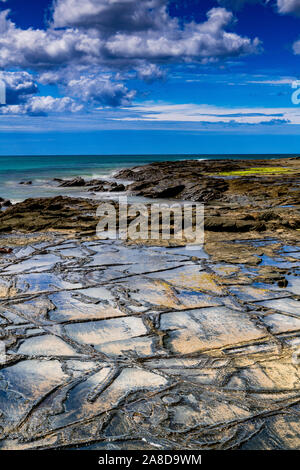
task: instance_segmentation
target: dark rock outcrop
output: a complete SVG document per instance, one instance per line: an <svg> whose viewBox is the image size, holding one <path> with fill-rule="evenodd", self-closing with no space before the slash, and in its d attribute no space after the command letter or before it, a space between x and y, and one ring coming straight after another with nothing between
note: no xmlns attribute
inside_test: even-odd
<svg viewBox="0 0 300 470"><path fill-rule="evenodd" d="M79 230L83 231L88 230L95 229L99 219L96 218L96 211L98 204L87 199L73 198L59 196L52 198L42 198L28 199L20 203L8 208L5 212L0 213L0 232L5 233L13 231L33 232L45 230ZM90 215L93 212L95 216Z"/></svg>
<svg viewBox="0 0 300 470"><path fill-rule="evenodd" d="M10 200L6 199L0 198L0 208L6 208L12 206L12 202Z"/></svg>
<svg viewBox="0 0 300 470"><path fill-rule="evenodd" d="M81 186L90 192L104 191L121 192L128 189L132 195L149 197L154 199L181 200L200 202L205 204L205 229L207 233L218 234L275 232L279 230L283 233L292 232L299 236L300 223L299 202L299 159L279 159L275 161L237 161L222 161L206 162L188 161L155 163L130 170L119 171L118 178L135 180L126 188L122 182L106 181L97 179L86 181L81 177L63 183L64 187ZM94 231L99 220L96 216L96 210L100 202L88 199L61 197L30 199L0 212L0 231L4 233L15 230L28 231L55 230ZM230 171L242 168L246 169L250 166L276 166L290 169L288 173L269 175L239 175L232 177L221 177L219 173L225 169Z"/></svg>
<svg viewBox="0 0 300 470"><path fill-rule="evenodd" d="M80 177L76 177L76 178L62 182L59 186L62 187L81 187L86 185L86 183L84 179Z"/></svg>

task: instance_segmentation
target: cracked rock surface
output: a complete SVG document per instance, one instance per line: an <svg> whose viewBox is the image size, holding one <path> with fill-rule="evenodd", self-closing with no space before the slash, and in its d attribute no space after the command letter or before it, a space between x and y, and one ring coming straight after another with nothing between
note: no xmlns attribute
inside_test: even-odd
<svg viewBox="0 0 300 470"><path fill-rule="evenodd" d="M114 449L300 449L300 352L300 247L291 235L288 243L279 238L218 239L213 246L208 240L207 251L191 252L182 248L125 245L117 241L101 241L91 237L80 238L70 234L49 233L32 236L14 234L18 241L11 252L0 256L0 339L5 348L0 355L0 449L61 449L65 448Z"/></svg>

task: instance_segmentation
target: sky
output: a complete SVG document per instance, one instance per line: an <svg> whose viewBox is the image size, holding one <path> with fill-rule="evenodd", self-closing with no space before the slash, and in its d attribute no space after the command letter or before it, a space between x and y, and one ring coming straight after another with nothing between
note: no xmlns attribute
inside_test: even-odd
<svg viewBox="0 0 300 470"><path fill-rule="evenodd" d="M0 0L0 118L0 155L103 154L120 154L185 153L189 154L244 153L300 153L300 0L37 0Z"/></svg>

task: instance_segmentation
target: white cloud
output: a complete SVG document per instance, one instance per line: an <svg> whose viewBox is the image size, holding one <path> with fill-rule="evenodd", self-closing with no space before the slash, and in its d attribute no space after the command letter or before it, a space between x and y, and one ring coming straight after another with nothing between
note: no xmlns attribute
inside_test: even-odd
<svg viewBox="0 0 300 470"><path fill-rule="evenodd" d="M294 14L298 16L300 15L300 0L277 0L277 5L279 13L284 14Z"/></svg>
<svg viewBox="0 0 300 470"><path fill-rule="evenodd" d="M214 61L218 59L250 54L258 52L260 44L258 38L252 41L248 38L244 38L234 33L225 31L225 28L230 25L233 19L232 13L222 8L213 8L207 14L208 20L202 24L192 23L186 24L185 27L180 29L178 25L174 23L163 35L161 31L153 31L140 34L134 33L130 35L123 33L119 33L108 38L105 44L104 49L108 57L132 59L147 59L151 61L159 60L164 62L190 60Z"/></svg>
<svg viewBox="0 0 300 470"><path fill-rule="evenodd" d="M207 20L201 23L187 22L180 24L178 20L169 16L167 8L167 0L88 0L55 0L53 8L53 23L45 30L32 28L24 29L19 27L9 18L10 10L0 11L0 66L6 70L18 68L37 72L37 81L42 84L56 84L66 95L66 101L51 101L48 96L43 100L34 100L33 95L37 93L37 86L32 77L14 75L21 90L13 91L12 87L11 96L15 93L14 98L8 105L23 105L14 112L44 113L64 110L72 112L76 102L70 101L69 94L79 102L109 106L124 106L130 103L135 94L135 90L129 90L119 77L126 77L126 73L135 71L137 77L149 82L163 78L165 73L164 65L171 63L201 62L206 63L257 53L260 49L260 43L257 38L252 40L229 31L231 24L234 20L233 14L223 8L214 8L207 12Z"/></svg>
<svg viewBox="0 0 300 470"><path fill-rule="evenodd" d="M247 83L258 84L263 84L275 86L287 85L291 87L293 82L297 79L296 78L290 77L284 77L282 78L274 79L248 80Z"/></svg>
<svg viewBox="0 0 300 470"><path fill-rule="evenodd" d="M59 0L54 11L54 18L59 17L61 21L60 25L71 23L69 28L57 30L50 27L47 31L32 28L25 30L18 28L8 17L9 9L0 13L0 67L15 66L37 68L70 64L109 65L114 67L134 65L140 60L147 60L151 62L160 61L166 62L173 61L181 62L185 60L214 60L256 53L259 49L259 43L258 39L251 40L225 30L233 20L233 14L222 8L214 8L207 13L208 19L203 23L186 23L182 29L175 18L171 19L167 14L163 0L146 0L145 5L153 4L153 10L147 12L147 16L153 20L146 21L142 14L145 10L137 8L133 17L136 25L126 30L118 29L115 23L115 17L111 17L111 30L107 21L105 28L97 24L90 24L86 14L81 11L87 9L93 11L94 6L106 4L112 8L120 5L133 7L133 2L129 0L116 1L108 0L97 2L93 0L84 3L78 0ZM78 29L76 25L81 17L81 22ZM58 15L62 10L68 13ZM73 10L69 10L73 4Z"/></svg>
<svg viewBox="0 0 300 470"><path fill-rule="evenodd" d="M56 27L68 27L97 28L105 32L128 31L143 31L152 29L161 29L162 25L171 20L166 10L167 0L83 0L57 0L54 2L53 25Z"/></svg>
<svg viewBox="0 0 300 470"><path fill-rule="evenodd" d="M0 80L5 83L6 93L6 104L0 107L0 114L16 114L45 115L49 113L56 113L69 112L73 113L82 110L83 106L69 97L58 98L54 98L51 96L36 96L39 91L36 81L32 75L24 71L5 72L0 70Z"/></svg>
<svg viewBox="0 0 300 470"><path fill-rule="evenodd" d="M51 96L35 96L28 99L24 104L12 105L4 106L0 107L0 114L25 115L42 116L47 115L53 113L74 113L78 112L82 110L82 105L76 103L75 101L68 97L58 98L54 98Z"/></svg>
<svg viewBox="0 0 300 470"><path fill-rule="evenodd" d="M32 76L27 72L10 72L0 71L0 80L4 82L6 87L6 100L7 104L12 105L21 103L25 101L30 97L38 92L38 88L36 83Z"/></svg>
<svg viewBox="0 0 300 470"><path fill-rule="evenodd" d="M300 108L261 108L257 107L249 108L244 108L240 107L232 108L221 107L209 105L199 105L190 103L184 104L156 103L147 102L142 104L134 106L132 110L134 117L118 117L117 120L130 121L167 122L177 122L204 123L215 124L219 123L236 124L266 124L283 123L300 124Z"/></svg>
<svg viewBox="0 0 300 470"><path fill-rule="evenodd" d="M84 61L92 61L93 57L98 57L100 53L101 43L99 37L91 32L89 34L72 29L62 30L54 30L50 29L46 31L37 29L30 28L26 30L19 28L8 18L9 10L5 10L0 13L0 66L5 67L22 67L39 68L53 66L59 66L68 63Z"/></svg>
<svg viewBox="0 0 300 470"><path fill-rule="evenodd" d="M293 45L293 50L296 55L300 55L300 40L296 41Z"/></svg>
<svg viewBox="0 0 300 470"><path fill-rule="evenodd" d="M129 105L135 94L134 90L129 92L128 88L121 83L116 83L108 79L104 79L101 77L83 76L78 79L71 80L67 85L67 89L70 94L82 100L82 101L99 103L105 106L124 106Z"/></svg>
<svg viewBox="0 0 300 470"><path fill-rule="evenodd" d="M46 113L47 114L52 112L57 113L69 112L74 113L82 110L82 105L77 104L76 102L69 97L58 98L54 98L51 96L37 96L30 99L27 105L27 111L31 114L37 114L37 115Z"/></svg>
<svg viewBox="0 0 300 470"><path fill-rule="evenodd" d="M300 0L276 0L277 11L281 14L293 14L299 16L300 14ZM234 10L239 10L247 4L271 4L271 0L217 0L220 5L226 8Z"/></svg>
<svg viewBox="0 0 300 470"><path fill-rule="evenodd" d="M296 16L300 16L300 0L277 0L277 4L278 12L281 14L291 14ZM296 55L300 54L300 40L297 41L293 43L293 51Z"/></svg>
<svg viewBox="0 0 300 470"><path fill-rule="evenodd" d="M166 74L161 68L154 64L148 63L141 63L141 65L137 67L136 68L137 74L139 78L147 82L151 82L156 80L165 78Z"/></svg>
<svg viewBox="0 0 300 470"><path fill-rule="evenodd" d="M40 83L44 85L55 85L60 83L64 81L66 72L63 68L62 70L52 70L44 72L41 72L38 77L39 84Z"/></svg>

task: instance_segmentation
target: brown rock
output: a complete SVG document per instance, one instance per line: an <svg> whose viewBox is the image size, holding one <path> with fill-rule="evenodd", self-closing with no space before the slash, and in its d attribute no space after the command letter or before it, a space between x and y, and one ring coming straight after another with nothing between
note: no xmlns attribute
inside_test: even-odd
<svg viewBox="0 0 300 470"><path fill-rule="evenodd" d="M78 178L73 178L75 179L65 181L58 186L62 187L81 187L86 185L86 183L84 179L80 177L76 177Z"/></svg>

